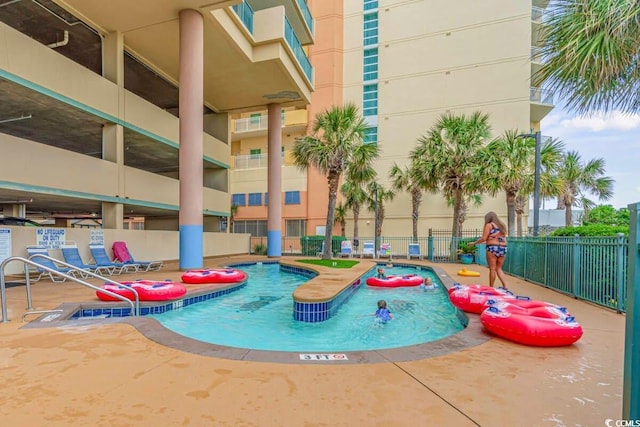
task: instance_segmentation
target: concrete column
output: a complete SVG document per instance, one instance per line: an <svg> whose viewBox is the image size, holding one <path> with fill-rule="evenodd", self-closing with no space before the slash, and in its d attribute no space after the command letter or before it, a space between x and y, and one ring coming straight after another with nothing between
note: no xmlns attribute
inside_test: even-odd
<svg viewBox="0 0 640 427"><path fill-rule="evenodd" d="M203 16L193 9L186 9L179 12L180 28L179 108L180 126L180 144L179 163L180 195L179 230L180 238L180 255L179 266L182 270L203 268L203 123L203 58L204 54L203 29Z"/></svg>
<svg viewBox="0 0 640 427"><path fill-rule="evenodd" d="M102 46L103 77L118 85L118 117L124 119L124 46L123 35L118 32L111 32L104 37ZM117 164L117 174L115 178L117 182L116 197L125 197L124 135L124 131L121 125L108 123L103 128L102 158ZM122 203L102 202L102 218L103 228L110 229L123 229L123 218L124 208Z"/></svg>
<svg viewBox="0 0 640 427"><path fill-rule="evenodd" d="M281 229L282 225L282 185L281 180L282 170L281 153L282 141L281 104L268 104L268 194L267 253L268 257L281 257L282 235Z"/></svg>
<svg viewBox="0 0 640 427"><path fill-rule="evenodd" d="M26 204L9 204L2 206L2 212L4 216L17 217L22 218L26 218Z"/></svg>

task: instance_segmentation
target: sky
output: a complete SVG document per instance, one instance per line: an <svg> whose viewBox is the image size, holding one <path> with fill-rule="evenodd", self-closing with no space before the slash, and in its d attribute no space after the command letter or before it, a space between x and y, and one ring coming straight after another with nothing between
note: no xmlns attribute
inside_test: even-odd
<svg viewBox="0 0 640 427"><path fill-rule="evenodd" d="M617 208L627 207L628 204L640 202L640 114L624 114L618 111L605 115L601 113L581 117L557 104L555 108L541 121L541 129L542 135L560 139L565 145L565 150L571 150L578 151L584 163L592 159L601 158L605 160L606 175L614 179L614 197L606 202L600 201L594 196L589 198L598 204L609 204ZM555 201L546 200L543 208L550 209L555 208Z"/></svg>

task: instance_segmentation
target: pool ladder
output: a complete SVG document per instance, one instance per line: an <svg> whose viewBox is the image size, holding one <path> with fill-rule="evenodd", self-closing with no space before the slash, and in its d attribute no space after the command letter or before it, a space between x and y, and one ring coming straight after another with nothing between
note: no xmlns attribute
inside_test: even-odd
<svg viewBox="0 0 640 427"><path fill-rule="evenodd" d="M96 278L113 285L121 286L121 284L108 278L48 256L41 254L35 254L28 258L15 256L7 258L0 264L0 293L2 316L2 323L9 322L7 311L5 268L8 263L15 261L24 263L25 279L28 306L26 311L22 317L23 322L27 315L35 314L58 313L62 313L61 309L43 310L34 310L32 302L31 285L29 266L33 266L40 270L62 277L66 279L123 301L131 306L132 317L139 315L139 296L137 291L133 287L128 288L134 293L135 301L132 301L123 296L91 284L82 279L86 278L91 277ZM37 258L41 258L63 266L69 269L69 273L83 275L81 279L70 274L45 266L33 260Z"/></svg>

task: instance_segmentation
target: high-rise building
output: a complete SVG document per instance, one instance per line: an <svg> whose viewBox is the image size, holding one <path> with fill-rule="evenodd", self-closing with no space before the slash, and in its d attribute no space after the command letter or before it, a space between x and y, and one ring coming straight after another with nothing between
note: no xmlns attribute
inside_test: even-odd
<svg viewBox="0 0 640 427"><path fill-rule="evenodd" d="M295 168L288 155L296 136L302 135L317 113L336 104L352 101L358 105L369 127L365 142L378 144L382 155L375 165L380 183L389 188L389 171L394 162L403 166L416 142L443 113L464 114L480 111L489 115L493 137L508 129L517 129L525 133L539 130L541 119L553 109L553 97L541 87L533 87L533 75L541 65L539 27L544 24L546 1L462 1L453 3L445 0L421 1L391 0L316 0L309 2L315 21L315 42L309 49L311 61L315 68L315 91L307 111L307 122L295 111L284 111L282 166L283 204L283 229L293 245L298 235L323 234L327 211L328 189L326 179L313 171L306 173ZM244 131L244 123L266 121L262 111L237 117L232 132L232 154L237 160L232 171L231 190L237 209L235 217L236 231L251 231L254 236L266 236L266 209L248 202L252 196L256 202L265 190L266 170L263 159L267 156L265 133ZM419 224L420 235L425 236L428 228L451 228L452 210L441 195L426 194L422 201ZM393 203L386 206L383 234L389 236L411 236L411 207L409 194L398 194ZM493 198L485 195L481 208L470 207L465 227L480 227L485 211L493 210L506 218L506 202L503 194ZM374 236L373 213L363 210L359 223L359 236ZM352 234L352 221L347 221L347 236Z"/></svg>

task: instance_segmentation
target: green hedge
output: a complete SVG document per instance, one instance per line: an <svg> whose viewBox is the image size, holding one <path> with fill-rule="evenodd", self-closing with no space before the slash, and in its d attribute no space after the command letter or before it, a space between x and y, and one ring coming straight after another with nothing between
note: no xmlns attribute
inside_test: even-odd
<svg viewBox="0 0 640 427"><path fill-rule="evenodd" d="M585 237L592 237L615 236L619 233L621 233L628 236L629 232L629 226L614 226L602 224L591 224L591 225L571 227L566 227L555 230L549 236L572 236L577 235Z"/></svg>
<svg viewBox="0 0 640 427"><path fill-rule="evenodd" d="M302 251L302 254L306 256L317 256L318 253L321 252L322 246L325 236L302 236L300 239ZM341 242L349 239L345 237L339 236L332 236L332 251L333 255L339 255L341 248Z"/></svg>

